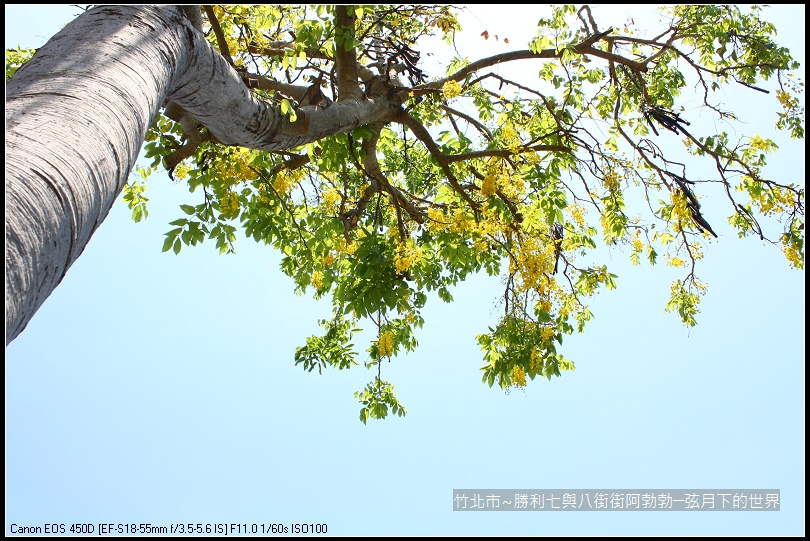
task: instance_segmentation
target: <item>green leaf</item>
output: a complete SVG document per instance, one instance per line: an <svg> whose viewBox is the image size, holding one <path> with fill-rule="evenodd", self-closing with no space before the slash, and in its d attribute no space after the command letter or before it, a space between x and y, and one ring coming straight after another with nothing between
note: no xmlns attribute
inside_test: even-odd
<svg viewBox="0 0 810 541"><path fill-rule="evenodd" d="M170 250L171 249L173 244L176 237L170 236L169 235L164 241L162 252L166 252Z"/></svg>
<svg viewBox="0 0 810 541"><path fill-rule="evenodd" d="M145 218L147 213L143 206L139 205L134 208L132 212L132 217L135 222L139 222Z"/></svg>

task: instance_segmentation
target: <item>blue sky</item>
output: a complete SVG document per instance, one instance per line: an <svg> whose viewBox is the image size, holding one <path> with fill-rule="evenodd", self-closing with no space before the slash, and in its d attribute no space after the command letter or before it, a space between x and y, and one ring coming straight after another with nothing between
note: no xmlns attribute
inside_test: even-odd
<svg viewBox="0 0 810 541"><path fill-rule="evenodd" d="M330 313L330 304L294 295L292 282L278 270L278 255L241 237L236 256L218 256L212 245L183 250L179 256L160 252L168 222L181 216L178 204L197 202L197 195L162 175L149 179L150 218L136 225L120 200L61 284L20 336L6 348L6 526L84 523L302 523L326 524L331 535L805 535L804 273L790 269L780 251L753 238L740 240L722 218L728 212L705 198L705 208L720 239L711 242L698 274L709 286L696 327L689 330L664 309L677 269L629 265L628 253L612 252L607 263L619 277L617 290L601 293L589 304L596 317L584 334L567 337L562 353L576 362L576 371L505 394L480 383L481 353L473 337L497 321L500 281L477 276L454 290L455 303L429 302L417 352L384 365L383 372L410 413L405 417L360 424L354 393L374 377L361 366L347 372L307 373L294 365L293 353ZM455 488L508 489L781 489L782 509L779 513L453 513L452 492ZM487 11L481 5L465 26L476 57L522 45L518 25L535 28L526 11L510 5ZM79 10L71 6L6 6L6 46L40 46ZM778 39L804 65L805 6L775 6L768 11L780 32ZM770 176L804 185L804 142L778 135L781 151L770 160ZM771 129L776 98L751 92L727 97L747 123L740 130ZM510 39L510 46L480 38L483 29ZM623 21L621 6L612 14Z"/></svg>

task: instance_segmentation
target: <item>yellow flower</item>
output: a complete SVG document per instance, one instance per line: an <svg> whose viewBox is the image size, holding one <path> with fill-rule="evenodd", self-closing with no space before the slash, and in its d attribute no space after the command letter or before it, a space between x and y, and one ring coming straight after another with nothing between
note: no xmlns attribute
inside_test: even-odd
<svg viewBox="0 0 810 541"><path fill-rule="evenodd" d="M323 273L320 271L314 271L311 277L311 282L313 286L316 290L320 290L323 286Z"/></svg>
<svg viewBox="0 0 810 541"><path fill-rule="evenodd" d="M228 215L233 213L237 211L240 207L239 203L238 198L233 192L228 192L220 198L219 203L220 207L220 211L224 214Z"/></svg>
<svg viewBox="0 0 810 541"><path fill-rule="evenodd" d="M751 140L751 147L755 149L763 150L767 148L768 146L767 142L759 135L755 135Z"/></svg>
<svg viewBox="0 0 810 541"><path fill-rule="evenodd" d="M451 231L456 232L463 232L471 230L475 225L474 221L467 216L463 209L460 208L456 210L452 219Z"/></svg>
<svg viewBox="0 0 810 541"><path fill-rule="evenodd" d="M432 207L427 209L428 222L428 226L432 228L444 228L447 224L448 220L443 211L438 208Z"/></svg>
<svg viewBox="0 0 810 541"><path fill-rule="evenodd" d="M541 334L541 338L545 341L549 341L554 337L555 333L554 329L552 327L544 326L546 327L542 327L540 332Z"/></svg>
<svg viewBox="0 0 810 541"><path fill-rule="evenodd" d="M273 187L280 195L284 195L290 191L292 187L293 182L293 178L289 175L284 172L280 172L276 177L273 183Z"/></svg>
<svg viewBox="0 0 810 541"><path fill-rule="evenodd" d="M506 145L513 153L517 153L523 147L519 134L512 124L506 124L502 129L501 133L504 141Z"/></svg>
<svg viewBox="0 0 810 541"><path fill-rule="evenodd" d="M521 197L525 190L525 182L522 176L517 174L511 176L509 175L503 174L498 177L497 182L498 185L503 191L506 196L512 199L517 199Z"/></svg>
<svg viewBox="0 0 810 541"><path fill-rule="evenodd" d="M569 206L568 209L572 216L572 217L579 227L584 227L585 223L585 208L578 204L574 203Z"/></svg>
<svg viewBox="0 0 810 541"><path fill-rule="evenodd" d="M794 99L789 92L787 92L780 90L776 90L776 96L778 100L782 105L786 109L796 106L797 100Z"/></svg>
<svg viewBox="0 0 810 541"><path fill-rule="evenodd" d="M615 171L611 169L605 175L603 179L603 183L606 188L612 192L617 191L620 187L620 179L618 175Z"/></svg>
<svg viewBox="0 0 810 541"><path fill-rule="evenodd" d="M802 252L798 249L794 243L790 242L790 238L787 236L782 236L782 242L783 246L781 248L791 267L798 269L804 269L804 260Z"/></svg>
<svg viewBox="0 0 810 541"><path fill-rule="evenodd" d="M322 263L323 267L329 267L336 259L335 255L334 255L330 253L322 257Z"/></svg>
<svg viewBox="0 0 810 541"><path fill-rule="evenodd" d="M541 356L541 352L538 350L532 350L530 364L529 366L531 371L538 373L542 372L543 366L543 360Z"/></svg>
<svg viewBox="0 0 810 541"><path fill-rule="evenodd" d="M181 162L181 163L176 166L173 172L173 176L180 180L184 180L188 175L190 168L187 164Z"/></svg>
<svg viewBox="0 0 810 541"><path fill-rule="evenodd" d="M393 352L393 347L394 335L389 329L381 333L378 339L378 351L381 358L385 356L390 357Z"/></svg>
<svg viewBox="0 0 810 541"><path fill-rule="evenodd" d="M462 86L456 81L451 80L446 82L443 86L442 90L444 94L447 99L452 99L456 97L462 93Z"/></svg>
<svg viewBox="0 0 810 541"><path fill-rule="evenodd" d="M399 273L406 271L413 265L421 260L422 254L421 248L414 247L412 239L409 242L401 244L397 247L394 259L397 271Z"/></svg>
<svg viewBox="0 0 810 541"><path fill-rule="evenodd" d="M516 285L518 291L525 291L531 289L542 290L547 282L547 275L553 271L555 245L551 242L545 242L537 237L526 237L514 255L514 270L510 266L510 270L518 273Z"/></svg>
<svg viewBox="0 0 810 541"><path fill-rule="evenodd" d="M521 367L516 365L513 369L513 381L516 386L521 387L525 387L527 384L526 377L525 373Z"/></svg>
<svg viewBox="0 0 810 541"><path fill-rule="evenodd" d="M638 231L637 231L635 236L633 238L632 243L634 251L640 251L643 249L644 245L640 238Z"/></svg>
<svg viewBox="0 0 810 541"><path fill-rule="evenodd" d="M496 189L497 189L494 175L489 175L484 178L482 184L481 191L484 196L490 196L496 193Z"/></svg>
<svg viewBox="0 0 810 541"><path fill-rule="evenodd" d="M675 220L679 223L675 226L676 231L680 231L684 224L688 224L692 223L691 213L687 204L686 198L681 191L671 192L671 199L673 203L673 211Z"/></svg>
<svg viewBox="0 0 810 541"><path fill-rule="evenodd" d="M357 248L357 243L351 239L347 241L345 237L341 235L342 236L337 237L335 243L335 250L339 253L350 254L348 255L354 254Z"/></svg>
<svg viewBox="0 0 810 541"><path fill-rule="evenodd" d="M323 193L323 200L325 205L330 207L337 203L340 199L340 196L337 191L333 189L330 189Z"/></svg>

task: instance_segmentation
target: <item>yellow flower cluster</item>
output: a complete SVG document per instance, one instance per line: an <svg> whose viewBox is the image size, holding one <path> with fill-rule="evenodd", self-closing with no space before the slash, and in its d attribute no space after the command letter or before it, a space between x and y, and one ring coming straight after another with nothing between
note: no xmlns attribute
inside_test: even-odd
<svg viewBox="0 0 810 541"><path fill-rule="evenodd" d="M448 224L449 220L442 210L434 207L430 207L427 211L427 215L428 219L427 224L428 228L434 230L441 230L445 228Z"/></svg>
<svg viewBox="0 0 810 541"><path fill-rule="evenodd" d="M506 196L512 199L520 199L525 193L526 184L524 179L520 174L509 175L503 174L498 177L497 182Z"/></svg>
<svg viewBox="0 0 810 541"><path fill-rule="evenodd" d="M612 169L607 172L602 180L604 185L609 191L614 192L619 190L620 186L620 179L618 175L615 170Z"/></svg>
<svg viewBox="0 0 810 541"><path fill-rule="evenodd" d="M775 187L767 191L762 192L761 196L756 198L755 201L759 206L763 214L766 215L777 213L783 213L789 211L794 206L793 196L790 191L777 187Z"/></svg>
<svg viewBox="0 0 810 541"><path fill-rule="evenodd" d="M481 193L485 196L490 196L495 194L497 190L495 175L490 174L485 177L482 183L481 189Z"/></svg>
<svg viewBox="0 0 810 541"><path fill-rule="evenodd" d="M543 300L538 303L541 310L547 313L551 313L552 305L551 301L546 299L547 300Z"/></svg>
<svg viewBox="0 0 810 541"><path fill-rule="evenodd" d="M516 365L513 369L513 382L515 386L521 387L525 387L527 384L526 377L525 373L521 367Z"/></svg>
<svg viewBox="0 0 810 541"><path fill-rule="evenodd" d="M325 205L330 207L336 204L341 199L340 195L337 191L333 189L329 189L323 193L323 200Z"/></svg>
<svg viewBox="0 0 810 541"><path fill-rule="evenodd" d="M538 350L532 350L530 362L529 366L530 370L536 373L541 373L543 368L543 360L541 356L541 352Z"/></svg>
<svg viewBox="0 0 810 541"><path fill-rule="evenodd" d="M561 317L565 317L575 311L576 305L576 299L572 296L565 296L565 302L562 303L558 311L558 312Z"/></svg>
<svg viewBox="0 0 810 541"><path fill-rule="evenodd" d="M282 171L277 174L273 182L273 186L276 191L280 195L284 195L288 193L291 189L293 184L293 178L286 171Z"/></svg>
<svg viewBox="0 0 810 541"><path fill-rule="evenodd" d="M554 337L555 333L554 329L555 328L547 326L545 326L540 329L541 337L544 341L549 341Z"/></svg>
<svg viewBox="0 0 810 541"><path fill-rule="evenodd" d="M605 214L600 214L600 224L603 231L606 239L608 240L612 237L612 233L609 232L611 227Z"/></svg>
<svg viewBox="0 0 810 541"><path fill-rule="evenodd" d="M443 86L442 90L444 94L447 99L452 99L456 97L462 93L462 87L459 82L452 80L448 80Z"/></svg>
<svg viewBox="0 0 810 541"><path fill-rule="evenodd" d="M673 217L677 223L676 223L674 227L676 231L680 231L684 224L690 224L692 219L687 203L686 198L682 192L678 191L673 191L671 194L671 199L673 203Z"/></svg>
<svg viewBox="0 0 810 541"><path fill-rule="evenodd" d="M351 255L355 253L357 249L357 243L353 241L346 241L345 237L339 236L335 244L335 249L337 252Z"/></svg>
<svg viewBox="0 0 810 541"><path fill-rule="evenodd" d="M216 172L220 178L226 179L231 184L236 184L251 180L255 177L255 173L250 167L253 158L252 151L246 148L240 147L241 148L232 149L227 159L218 163Z"/></svg>
<svg viewBox="0 0 810 541"><path fill-rule="evenodd" d="M311 282L313 286L317 290L321 290L323 287L323 279L324 277L322 271L314 271L311 277Z"/></svg>
<svg viewBox="0 0 810 541"><path fill-rule="evenodd" d="M501 134L505 144L513 153L518 153L523 147L518 131L511 124L507 124L502 129Z"/></svg>
<svg viewBox="0 0 810 541"><path fill-rule="evenodd" d="M640 232L637 230L632 240L632 243L634 251L640 251L643 249L644 245L640 237Z"/></svg>
<svg viewBox="0 0 810 541"><path fill-rule="evenodd" d="M750 143L752 148L757 150L766 151L770 148L769 142L764 139L759 135L755 135L754 137L750 139Z"/></svg>
<svg viewBox="0 0 810 541"><path fill-rule="evenodd" d="M237 195L229 191L219 199L219 206L222 213L227 215L236 212L240 207Z"/></svg>
<svg viewBox="0 0 810 541"><path fill-rule="evenodd" d="M322 266L326 268L327 267L331 266L334 261L336 260L336 256L334 254L330 253L322 257Z"/></svg>
<svg viewBox="0 0 810 541"><path fill-rule="evenodd" d="M554 262L554 245L550 242L544 244L538 236L524 238L524 242L515 254L514 269L519 275L517 291L525 291L531 289L543 289L547 283L546 274L553 272Z"/></svg>
<svg viewBox="0 0 810 541"><path fill-rule="evenodd" d="M785 256L792 267L799 270L804 268L804 261L801 253L793 243L789 243L788 237L783 237L782 242L783 246L781 248Z"/></svg>
<svg viewBox="0 0 810 541"><path fill-rule="evenodd" d="M568 209L577 225L581 228L585 226L585 215L586 209L582 206L576 203L569 205Z"/></svg>
<svg viewBox="0 0 810 541"><path fill-rule="evenodd" d="M472 231L475 226L474 220L468 217L464 209L460 208L457 209L452 218L452 223L449 229L453 232L463 232Z"/></svg>
<svg viewBox="0 0 810 541"><path fill-rule="evenodd" d="M776 90L776 96L781 105L786 109L789 109L798 106L798 100L796 99L788 92L780 90Z"/></svg>
<svg viewBox="0 0 810 541"><path fill-rule="evenodd" d="M179 180L183 180L187 178L190 168L185 162L181 162L181 163L177 165L173 171L173 176Z"/></svg>
<svg viewBox="0 0 810 541"><path fill-rule="evenodd" d="M667 264L674 267L680 267L684 265L685 261L680 258L676 256L667 259Z"/></svg>
<svg viewBox="0 0 810 541"><path fill-rule="evenodd" d="M399 273L407 271L412 266L420 261L422 256L422 251L421 247L415 247L412 239L409 239L408 242L399 244L396 251L394 259L397 271Z"/></svg>
<svg viewBox="0 0 810 541"><path fill-rule="evenodd" d="M486 208L481 210L479 222L477 224L477 232L482 235L485 236L489 235L494 236L505 231L509 227L503 223L498 215L491 209Z"/></svg>
<svg viewBox="0 0 810 541"><path fill-rule="evenodd" d="M394 336L391 330L386 330L379 335L378 342L378 350L380 357L389 357L392 355L393 351Z"/></svg>

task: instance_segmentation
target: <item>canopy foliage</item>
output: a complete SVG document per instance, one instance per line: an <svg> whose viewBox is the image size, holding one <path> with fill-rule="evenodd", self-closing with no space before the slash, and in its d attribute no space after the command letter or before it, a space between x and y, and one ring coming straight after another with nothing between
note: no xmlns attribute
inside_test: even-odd
<svg viewBox="0 0 810 541"><path fill-rule="evenodd" d="M537 24L537 37L510 52L478 59L454 57L440 74L426 71L424 37L440 37L450 50L460 26L452 6L203 6L203 28L212 44L234 65L253 92L296 121L302 106L330 107L334 100L361 99L378 74L390 81L397 109L391 122L370 124L289 150L271 153L219 144L202 126L182 122L168 107L151 129L145 150L152 163L123 195L138 222L148 215L143 180L161 167L204 197L202 203L183 205L162 249L179 253L183 247L211 241L221 253L235 252L238 231L283 253L282 271L293 279L297 290L332 299L333 313L321 322L324 334L307 338L294 357L306 370L344 369L360 363L351 339L363 320L378 329L364 362L377 374L358 396L362 420L406 412L382 374L382 361L415 349L424 307L433 294L451 302L453 285L480 271L503 279L502 315L498 324L476 336L484 356L483 381L503 388L522 387L537 376L551 378L575 366L559 352L565 335L582 330L592 317L586 300L602 288L614 289L616 277L605 264L580 264L600 246L625 246L633 263L665 264L684 270L673 284L667 310L677 313L687 326L695 325L700 298L706 291L696 272L703 253L719 232L734 230L740 237L753 235L780 248L793 268L804 268L804 182L766 178L766 158L778 148L766 133L747 133L742 113L725 110L722 103L729 86L758 94L774 112L775 128L801 139L804 135L803 84L790 74L799 67L757 7L680 5L661 11L667 23L656 35L640 35L629 21L619 28L597 23L588 7L552 6ZM710 186L725 198L712 207L725 209L727 220L705 215L700 200ZM519 64L525 76L510 79L494 68L507 63ZM686 98L701 105L687 111L681 106ZM707 178L701 162L710 164L714 176Z"/></svg>

